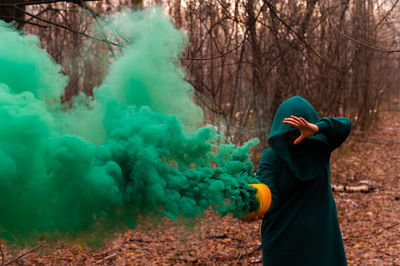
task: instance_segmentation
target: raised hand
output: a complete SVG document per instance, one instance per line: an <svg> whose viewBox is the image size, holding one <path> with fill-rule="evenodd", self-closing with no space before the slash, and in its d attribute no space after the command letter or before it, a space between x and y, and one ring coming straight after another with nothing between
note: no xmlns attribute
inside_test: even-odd
<svg viewBox="0 0 400 266"><path fill-rule="evenodd" d="M317 125L307 122L304 118L291 115L290 118L284 118L283 123L293 126L299 129L301 133L301 135L294 141L294 145L299 143L305 138L310 137L316 134L317 133L319 129Z"/></svg>

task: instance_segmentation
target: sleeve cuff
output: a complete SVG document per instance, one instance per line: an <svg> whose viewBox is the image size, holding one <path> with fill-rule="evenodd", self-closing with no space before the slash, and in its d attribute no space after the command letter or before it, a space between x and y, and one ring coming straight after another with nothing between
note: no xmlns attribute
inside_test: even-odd
<svg viewBox="0 0 400 266"><path fill-rule="evenodd" d="M325 121L324 120L321 120L315 124L318 126L318 133L325 133L327 132L329 128L329 124Z"/></svg>

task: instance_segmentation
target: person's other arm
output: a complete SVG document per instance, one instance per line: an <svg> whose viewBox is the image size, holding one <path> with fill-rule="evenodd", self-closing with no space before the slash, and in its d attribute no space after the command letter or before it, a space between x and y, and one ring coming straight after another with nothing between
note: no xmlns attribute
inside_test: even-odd
<svg viewBox="0 0 400 266"><path fill-rule="evenodd" d="M272 149L269 149L264 151L260 159L259 166L256 175L260 182L268 186L270 190L271 194L271 204L268 213L272 213L276 208L278 200L276 186L276 174L279 163L278 159L274 153Z"/></svg>
<svg viewBox="0 0 400 266"><path fill-rule="evenodd" d="M310 123L301 117L291 116L283 120L283 123L291 125L297 128L301 131L301 135L294 141L294 144L298 144L305 138L310 137L318 133L323 134L327 137L329 144L333 150L340 146L345 140L349 134L351 129L351 121L344 117L324 117L318 122L314 124Z"/></svg>
<svg viewBox="0 0 400 266"><path fill-rule="evenodd" d="M351 129L351 122L348 118L342 117L325 117L315 124L318 126L318 133L324 134L327 137L332 150L340 146L346 139L350 133Z"/></svg>

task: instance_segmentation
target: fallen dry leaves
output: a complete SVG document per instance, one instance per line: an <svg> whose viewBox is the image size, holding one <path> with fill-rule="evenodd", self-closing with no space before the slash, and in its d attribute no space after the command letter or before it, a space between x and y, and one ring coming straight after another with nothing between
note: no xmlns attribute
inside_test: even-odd
<svg viewBox="0 0 400 266"><path fill-rule="evenodd" d="M332 175L332 183L339 185L354 186L365 184L375 189L369 193L334 192L347 257L349 265L400 265L400 172L400 142L398 138L400 130L400 113L391 113L382 113L378 128L367 133L353 132L347 142L333 154L331 171ZM39 251L33 252L13 263L24 265L184 265L206 264L211 265L261 264L262 256L260 236L260 222L246 223L228 216L222 217L212 211L208 211L204 217L195 221L174 221L164 218L155 223L145 219L141 220L138 228L117 236L98 250L93 250L76 246L61 244L52 248L44 248ZM10 255L5 248L6 262L28 250L22 250L18 254Z"/></svg>

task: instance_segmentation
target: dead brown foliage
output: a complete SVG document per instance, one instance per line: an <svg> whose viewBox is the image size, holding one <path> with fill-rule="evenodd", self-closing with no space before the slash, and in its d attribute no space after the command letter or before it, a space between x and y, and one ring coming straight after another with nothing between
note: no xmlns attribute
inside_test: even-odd
<svg viewBox="0 0 400 266"><path fill-rule="evenodd" d="M385 112L375 129L367 133L354 132L347 142L332 155L332 184L348 185L366 184L375 189L369 193L356 193L334 192L348 261L349 265L400 265L400 187L398 167L400 163L398 132L400 131L400 113ZM204 217L191 224L173 221L166 218L156 224L143 220L137 229L118 236L99 250L91 250L78 246L63 245L49 250L44 249L31 253L14 263L24 265L151 265L157 264L166 265L190 265L207 264L214 265L261 264L262 256L260 245L260 222L246 223L228 216L222 218L214 212L210 211ZM10 254L5 253L6 262L13 258Z"/></svg>

